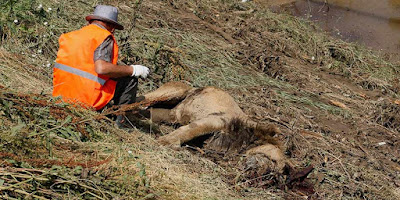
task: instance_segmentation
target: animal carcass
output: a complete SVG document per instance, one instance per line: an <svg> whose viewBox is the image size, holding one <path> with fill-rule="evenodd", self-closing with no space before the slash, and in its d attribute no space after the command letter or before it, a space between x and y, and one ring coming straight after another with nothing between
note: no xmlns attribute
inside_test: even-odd
<svg viewBox="0 0 400 200"><path fill-rule="evenodd" d="M154 91L144 95L146 101L151 102L160 99L164 100L154 105L149 108L153 122L157 123L160 122L177 123L183 125L174 131L157 139L162 145L180 145L207 134L215 133L207 143L215 149L226 151L246 152L248 154L264 154L270 159L278 163L283 166L284 156L276 141L272 137L280 131L275 125L263 123L258 123L250 119L241 109L231 96L223 90L214 87L194 88L186 84L179 82L169 82Z"/></svg>

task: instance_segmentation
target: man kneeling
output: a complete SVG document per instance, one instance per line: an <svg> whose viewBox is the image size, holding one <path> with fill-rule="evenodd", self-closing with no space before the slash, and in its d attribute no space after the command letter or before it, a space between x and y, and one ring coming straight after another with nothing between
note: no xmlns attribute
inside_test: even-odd
<svg viewBox="0 0 400 200"><path fill-rule="evenodd" d="M117 8L110 6L100 5L95 8L94 14L86 16L86 19L90 24L78 30L63 34L59 37L59 48L53 74L53 96L61 96L64 101L70 103L77 104L100 111L113 99L115 105L130 104L135 102L138 82L139 77L146 78L149 73L149 69L141 65L117 65L118 55L118 46L113 34L116 29L122 30L125 28L117 21L118 12ZM117 123L123 121L122 116L117 116Z"/></svg>

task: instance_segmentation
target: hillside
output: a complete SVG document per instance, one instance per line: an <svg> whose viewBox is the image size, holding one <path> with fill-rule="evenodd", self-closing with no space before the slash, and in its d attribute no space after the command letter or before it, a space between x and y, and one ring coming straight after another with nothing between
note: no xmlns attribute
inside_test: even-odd
<svg viewBox="0 0 400 200"><path fill-rule="evenodd" d="M363 47L338 40L324 34L312 23L289 16L272 13L267 8L268 1L245 2L228 0L224 1L128 0L85 1L27 0L9 1L0 3L0 171L0 196L5 199L31 198L38 199L254 199L400 199L400 106L399 63L389 63L386 57ZM77 29L86 24L84 17L92 12L94 6L99 2L116 6L120 9L120 19L126 30L115 33L120 47L120 62L127 64L142 64L150 67L153 75L148 79L140 82L140 94L148 92L171 80L182 81L196 87L212 85L223 89L233 96L245 113L257 121L275 123L283 132L276 138L281 142L287 156L299 170L311 166L314 170L307 176L314 192L291 188L280 182L263 185L253 183L265 177L274 177L267 174L256 174L263 177L247 177L240 163L231 162L229 155L211 157L191 147L175 149L159 146L155 141L155 134L138 125L138 129L128 131L115 128L113 122L95 112L75 108L51 98L52 65L55 59L60 34ZM174 128L163 124L160 129L166 133ZM245 155L233 155L237 158L245 159Z"/></svg>

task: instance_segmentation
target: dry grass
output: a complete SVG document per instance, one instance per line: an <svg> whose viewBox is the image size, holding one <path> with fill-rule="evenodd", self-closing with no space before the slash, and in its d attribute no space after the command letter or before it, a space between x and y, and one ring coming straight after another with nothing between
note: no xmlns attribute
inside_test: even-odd
<svg viewBox="0 0 400 200"><path fill-rule="evenodd" d="M51 80L47 69L45 69L27 61L26 57L22 55L18 54L13 54L8 52L3 49L0 49L0 65L1 71L0 84L4 86L12 89L18 91L26 93L32 92L33 93L40 93L42 92L47 93L51 93L51 86L48 84Z"/></svg>

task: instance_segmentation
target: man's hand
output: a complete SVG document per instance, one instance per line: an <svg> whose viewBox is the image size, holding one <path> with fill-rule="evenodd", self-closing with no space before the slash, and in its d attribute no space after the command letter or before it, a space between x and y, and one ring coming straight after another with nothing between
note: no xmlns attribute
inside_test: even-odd
<svg viewBox="0 0 400 200"><path fill-rule="evenodd" d="M149 68L141 65L129 65L133 68L133 72L131 76L146 78L148 76L149 72Z"/></svg>

